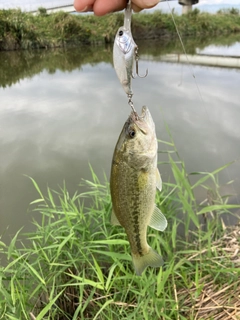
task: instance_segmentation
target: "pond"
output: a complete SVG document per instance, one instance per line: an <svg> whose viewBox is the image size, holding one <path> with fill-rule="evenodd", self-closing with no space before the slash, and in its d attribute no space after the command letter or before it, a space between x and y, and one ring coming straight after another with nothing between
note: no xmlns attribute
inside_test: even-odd
<svg viewBox="0 0 240 320"><path fill-rule="evenodd" d="M55 190L65 182L70 193L75 192L83 179L91 179L89 162L102 182L105 174L109 177L113 151L122 127L130 112L126 96L118 80L112 65L112 47L95 46L87 47L51 50L11 52L0 52L0 223L0 233L6 242L24 225L24 231L33 230L30 202L39 197L27 175L35 179L41 188L46 190L47 186ZM191 65L187 63L164 61L163 55L179 54L182 50L178 40L172 40L167 43L159 42L139 43L140 58L139 67L142 72L148 67L149 74L146 78L133 80L133 102L138 111L146 104L150 110L156 125L157 137L162 140L170 141L166 128L167 123L180 156L185 162L187 171L212 171L231 161L236 161L218 176L222 194L233 194L230 198L231 203L239 203L240 195L239 166L240 148L239 142L240 134L240 98L239 83L240 67L225 68L211 65ZM235 38L226 40L227 39L189 39L183 40L187 51L193 55L201 54L239 56L232 48L240 48ZM168 181L171 171L169 165L159 165L163 181ZM206 198L206 190L201 189L197 195L199 202ZM166 155L159 153L159 161L166 161ZM235 223L231 219L226 223ZM165 145L159 145L160 150ZM234 180L232 184L227 183Z"/></svg>

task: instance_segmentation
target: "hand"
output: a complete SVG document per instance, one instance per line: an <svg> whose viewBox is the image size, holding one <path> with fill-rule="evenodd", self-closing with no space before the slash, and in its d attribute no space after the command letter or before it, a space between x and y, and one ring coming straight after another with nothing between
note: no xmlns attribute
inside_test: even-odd
<svg viewBox="0 0 240 320"><path fill-rule="evenodd" d="M101 16L106 14L109 13L122 10L127 7L126 6L127 2L126 0L74 0L74 6L76 10L76 11L83 12L93 11L95 15ZM138 12L146 8L151 8L158 4L159 0L132 0L132 9L136 12Z"/></svg>

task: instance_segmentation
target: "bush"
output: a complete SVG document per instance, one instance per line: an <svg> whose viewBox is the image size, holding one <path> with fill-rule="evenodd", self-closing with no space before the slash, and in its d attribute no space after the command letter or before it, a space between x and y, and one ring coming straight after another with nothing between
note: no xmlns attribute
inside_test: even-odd
<svg viewBox="0 0 240 320"><path fill-rule="evenodd" d="M46 16L47 14L47 9L43 7L39 7L38 10L38 14L42 16Z"/></svg>

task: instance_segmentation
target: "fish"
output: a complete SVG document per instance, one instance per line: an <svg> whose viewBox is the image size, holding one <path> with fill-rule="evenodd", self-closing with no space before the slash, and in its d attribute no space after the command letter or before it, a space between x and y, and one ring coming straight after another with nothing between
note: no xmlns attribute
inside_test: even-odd
<svg viewBox="0 0 240 320"><path fill-rule="evenodd" d="M124 90L128 96L132 96L133 94L131 82L133 75L133 67L135 63L136 52L138 48L136 44L133 39L131 31L131 18L132 12L131 5L131 1L128 1L127 8L126 6L124 20L124 25L119 28L116 34L114 42L113 51L113 60L114 68L121 84L122 84Z"/></svg>
<svg viewBox="0 0 240 320"><path fill-rule="evenodd" d="M152 117L148 108L143 106L141 115L136 116L133 110L124 125L118 140L113 154L110 181L110 188L112 203L112 210L111 223L114 225L120 225L125 229L130 246L133 263L137 275L141 275L147 266L156 267L162 266L164 262L162 257L149 246L147 242L147 227L149 226L157 230L164 231L167 226L167 220L155 203L156 189L162 190L162 180L157 165L157 155L158 145L156 136L155 127Z"/></svg>

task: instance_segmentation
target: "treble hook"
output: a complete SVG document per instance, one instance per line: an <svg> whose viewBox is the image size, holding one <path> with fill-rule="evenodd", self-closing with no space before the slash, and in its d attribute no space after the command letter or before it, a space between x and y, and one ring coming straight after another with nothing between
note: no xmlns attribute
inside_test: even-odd
<svg viewBox="0 0 240 320"><path fill-rule="evenodd" d="M139 59L138 51L138 47L136 46L135 50L135 54L136 68L136 75L132 74L132 78L135 79L137 76L141 78L145 78L148 74L148 69L146 69L146 71L145 75L141 76L139 73L138 63Z"/></svg>

